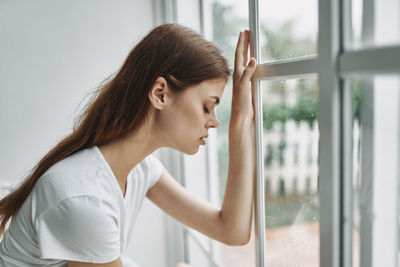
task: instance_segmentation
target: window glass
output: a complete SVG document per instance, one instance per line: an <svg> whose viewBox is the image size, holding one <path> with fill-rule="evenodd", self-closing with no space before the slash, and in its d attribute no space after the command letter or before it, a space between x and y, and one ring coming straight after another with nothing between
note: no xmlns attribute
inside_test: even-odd
<svg viewBox="0 0 400 267"><path fill-rule="evenodd" d="M319 207L318 184L318 144L319 134L317 118L318 106L318 81L316 77L304 79L278 80L261 82L263 98L264 155L264 169L266 192L265 204L266 228L266 248L265 257L267 266L319 266Z"/></svg>
<svg viewBox="0 0 400 267"><path fill-rule="evenodd" d="M400 144L399 140L400 98L400 81L398 76L377 76L373 78L352 81L353 107L353 218L353 266L398 266L397 257L399 250L399 204L399 154Z"/></svg>
<svg viewBox="0 0 400 267"><path fill-rule="evenodd" d="M234 56L239 32L248 29L248 1L234 0L220 0L212 2L213 40L222 51L223 55L227 58L230 69L233 70ZM232 82L230 77L219 105L216 110L218 120L220 121L220 125L217 130L218 158L218 170L220 185L220 200L222 204L227 179L228 167L228 132L231 106L232 88ZM216 257L223 267L253 267L255 262L254 232L250 243L244 246L239 246L235 247L229 246L220 243L216 243L218 251Z"/></svg>
<svg viewBox="0 0 400 267"><path fill-rule="evenodd" d="M301 1L285 0L278 1L270 0L259 0L260 40L261 62L267 62L288 59L316 54L317 48L318 20L318 0L305 0Z"/></svg>
<svg viewBox="0 0 400 267"><path fill-rule="evenodd" d="M233 68L235 50L239 34L239 32L249 28L248 25L248 1L232 0L215 0L212 4L213 28L213 39L214 41L222 51L223 54L228 60L230 67Z"/></svg>
<svg viewBox="0 0 400 267"><path fill-rule="evenodd" d="M360 0L352 0L352 18L351 20L353 37L352 44L353 48L359 48L375 46L389 45L398 44L400 41L400 1L396 0L384 0L386 1L370 0L366 1Z"/></svg>

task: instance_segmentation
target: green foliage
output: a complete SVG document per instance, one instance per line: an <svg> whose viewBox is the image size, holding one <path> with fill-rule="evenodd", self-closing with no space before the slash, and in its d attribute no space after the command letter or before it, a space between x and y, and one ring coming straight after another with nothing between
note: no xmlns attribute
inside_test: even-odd
<svg viewBox="0 0 400 267"><path fill-rule="evenodd" d="M317 119L318 107L318 99L316 95L310 94L304 94L299 97L298 101L296 106L292 108L290 112L291 118L292 119L298 124L302 121L304 121L308 123L311 129L312 128L313 128L315 120Z"/></svg>
<svg viewBox="0 0 400 267"><path fill-rule="evenodd" d="M266 130L271 130L274 124L278 122L283 123L289 120L294 120L298 124L303 121L308 123L312 129L317 118L318 108L318 100L317 95L310 93L300 95L297 102L295 106L291 107L288 107L284 104L280 104L268 105L264 104L263 111L263 119L264 117L263 125Z"/></svg>
<svg viewBox="0 0 400 267"><path fill-rule="evenodd" d="M263 124L265 129L270 130L272 129L273 125L277 122L285 123L289 118L290 120L290 113L285 104L277 104L273 105L264 105L263 110L263 117L264 119Z"/></svg>
<svg viewBox="0 0 400 267"><path fill-rule="evenodd" d="M275 153L275 148L272 144L268 144L267 147L267 149L265 159L265 165L269 167L272 163L276 156L275 155L276 151Z"/></svg>

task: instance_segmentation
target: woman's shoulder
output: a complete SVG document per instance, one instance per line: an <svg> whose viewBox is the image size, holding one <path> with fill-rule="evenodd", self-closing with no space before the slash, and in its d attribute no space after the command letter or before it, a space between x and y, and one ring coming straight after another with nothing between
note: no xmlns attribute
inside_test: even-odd
<svg viewBox="0 0 400 267"><path fill-rule="evenodd" d="M164 168L163 165L158 158L153 155L148 155L143 161L139 163L137 167L135 167L137 173L145 179L147 184L146 186L147 188L148 189L154 185L157 182L161 175Z"/></svg>
<svg viewBox="0 0 400 267"><path fill-rule="evenodd" d="M90 209L100 208L104 210L105 207L109 207L115 214L119 213L120 206L109 187L101 185L100 178L98 184L90 182L90 178L84 177L86 174L74 175L64 172L51 172L41 177L32 190L30 198L30 206L32 210L34 218L38 218L50 210L54 209L59 210L59 209L66 210L79 209L76 211L84 212Z"/></svg>
<svg viewBox="0 0 400 267"><path fill-rule="evenodd" d="M61 201L64 199L81 196L93 196L111 200L113 192L110 188L110 183L105 174L102 165L98 163L93 155L93 151L90 149L86 149L75 153L68 157L56 163L43 174L35 184L33 191L37 198L41 198L42 201L46 203L53 203Z"/></svg>
<svg viewBox="0 0 400 267"><path fill-rule="evenodd" d="M84 172L96 172L103 167L96 154L95 147L90 147L92 148L88 148L80 150L57 162L47 170L45 174L63 173L80 174Z"/></svg>

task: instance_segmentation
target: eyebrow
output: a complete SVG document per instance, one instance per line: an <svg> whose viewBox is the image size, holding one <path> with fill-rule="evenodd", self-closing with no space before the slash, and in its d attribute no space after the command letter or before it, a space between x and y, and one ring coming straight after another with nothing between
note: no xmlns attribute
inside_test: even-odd
<svg viewBox="0 0 400 267"><path fill-rule="evenodd" d="M215 103L217 106L220 102L220 101L219 97L215 96L210 96L210 97L215 99Z"/></svg>

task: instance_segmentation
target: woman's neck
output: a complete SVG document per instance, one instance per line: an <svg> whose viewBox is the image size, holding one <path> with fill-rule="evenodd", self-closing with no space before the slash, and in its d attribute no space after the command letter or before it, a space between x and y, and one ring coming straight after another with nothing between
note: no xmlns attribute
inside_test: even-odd
<svg viewBox="0 0 400 267"><path fill-rule="evenodd" d="M148 126L146 124L136 130L136 131L128 136L98 147L112 170L119 184L124 196L125 192L127 178L130 171L145 158L161 146L156 140L157 139Z"/></svg>

